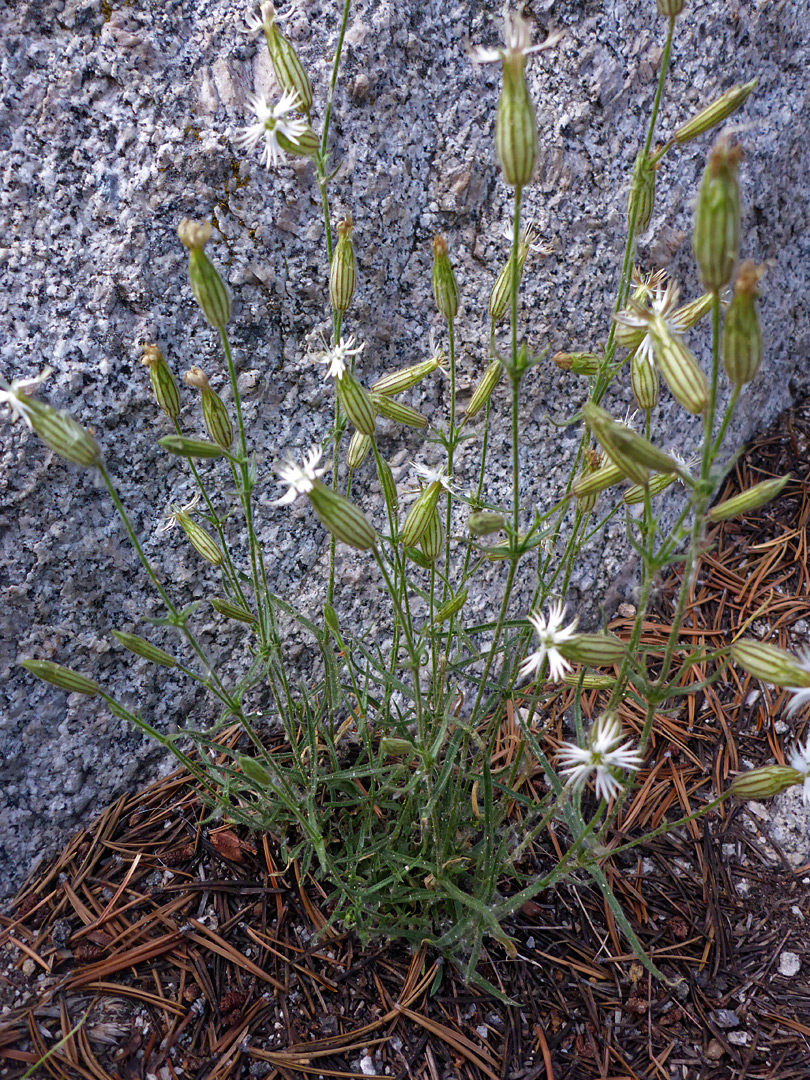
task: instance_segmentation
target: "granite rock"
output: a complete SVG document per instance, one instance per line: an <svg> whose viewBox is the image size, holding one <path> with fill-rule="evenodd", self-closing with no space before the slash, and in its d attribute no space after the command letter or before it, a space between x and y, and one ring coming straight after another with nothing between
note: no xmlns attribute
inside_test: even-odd
<svg viewBox="0 0 810 1080"><path fill-rule="evenodd" d="M184 216L212 218L216 229L209 249L234 293L232 341L258 466L265 474L280 455L299 452L327 432L332 392L306 354L327 325L323 231L312 167L290 158L271 174L233 145L249 91L274 91L265 44L237 30L244 10L231 0L22 0L0 11L2 189L0 370L7 378L35 376L46 363L54 370L39 394L93 428L149 556L186 602L212 595L214 576L191 553L178 529L159 537L154 529L168 500L186 501L191 490L183 464L159 451L154 440L172 429L150 398L139 343L157 340L177 374L198 363L228 397L217 337L200 317L189 290L175 225ZM430 289L430 238L447 235L461 288L459 377L462 405L486 362L485 300L506 252L511 198L499 175L492 146L498 66L475 67L464 52L468 40L493 46L500 39L496 5L471 0L356 0L351 13L331 132L334 159L333 216L352 211L360 280L346 328L368 342L360 368L365 379L425 356L436 317ZM205 699L173 672L123 657L110 630L144 631L144 617L162 614L95 476L57 458L22 426L3 423L0 516L2 562L0 891L12 891L37 855L50 851L112 798L167 766L153 746L111 716L104 705L46 687L16 666L24 656L58 660L91 675L163 729L211 715ZM529 256L520 309L533 348L584 350L606 339L623 242L627 179L655 90L665 28L652 0L537 0L526 7L537 39L564 28L564 40L529 61L529 84L537 105L541 147L538 179L524 200L548 253ZM764 371L743 398L729 440L737 446L808 388L808 141L808 11L803 5L686 0L658 130L665 134L728 86L758 76L758 88L741 113L744 254L768 265L761 308L768 352ZM563 482L576 450L578 431L548 423L571 415L582 399L582 386L545 363L527 380L522 413L522 498L546 506ZM705 137L668 156L659 175L657 204L638 259L646 268L668 267L691 299L699 290L689 244L693 200L710 139ZM261 538L273 557L273 586L315 613L322 603L326 542L306 505L289 513L268 505L280 493L272 478L257 489ZM286 28L312 77L318 127L340 18L337 0L297 0ZM578 565L568 599L586 615L613 582L613 598L633 595L623 524L615 522ZM340 553L337 606L351 625L378 593L363 556ZM403 485L409 459L436 457L419 437L383 427L382 446ZM699 429L665 394L660 409L660 444L688 451ZM227 665L241 634L203 613L196 626L207 647ZM504 493L509 431L501 419L495 425L491 496ZM445 403L441 381L433 378L412 402L437 417ZM477 443L466 443L458 473L466 484L474 476ZM477 605L487 612L501 580L496 567ZM630 401L625 380L608 403L619 414ZM358 500L374 499L374 484L364 472L356 487ZM184 424L197 426L196 405L186 393ZM292 648L305 670L309 648L302 638ZM506 416L505 386L494 397L500 417ZM176 647L166 631L154 631L156 644ZM698 331L690 344L705 351L706 334Z"/></svg>

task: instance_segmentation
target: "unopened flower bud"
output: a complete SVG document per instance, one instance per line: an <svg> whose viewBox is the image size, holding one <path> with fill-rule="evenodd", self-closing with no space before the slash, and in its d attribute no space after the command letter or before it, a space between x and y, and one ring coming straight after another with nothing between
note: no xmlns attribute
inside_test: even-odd
<svg viewBox="0 0 810 1080"><path fill-rule="evenodd" d="M479 511L470 515L467 521L467 527L471 535L478 537L486 536L505 529L505 523L502 515L494 512L483 511Z"/></svg>
<svg viewBox="0 0 810 1080"><path fill-rule="evenodd" d="M447 620L459 612L463 607L466 602L468 593L466 587L445 603L436 613L433 620L434 625L439 624Z"/></svg>
<svg viewBox="0 0 810 1080"><path fill-rule="evenodd" d="M499 321L505 314L511 303L512 273L513 262L511 256L500 271L492 290L489 301L488 308L489 317L494 322ZM527 255L530 248L533 231L530 227L523 235L518 243L517 260L518 283L521 280Z"/></svg>
<svg viewBox="0 0 810 1080"><path fill-rule="evenodd" d="M567 660L593 667L608 666L621 663L625 656L627 646L615 635L609 632L593 634L574 634L563 643L558 646L559 650Z"/></svg>
<svg viewBox="0 0 810 1080"><path fill-rule="evenodd" d="M758 800L772 797L804 780L803 774L787 765L771 765L749 770L734 777L729 789L731 794L742 800Z"/></svg>
<svg viewBox="0 0 810 1080"><path fill-rule="evenodd" d="M211 598L209 601L214 610L225 617L250 625L256 624L257 620L254 614L238 604L223 598Z"/></svg>
<svg viewBox="0 0 810 1080"><path fill-rule="evenodd" d="M275 787L275 780L272 774L255 758L244 755L237 755L237 762L244 776L255 783L267 787Z"/></svg>
<svg viewBox="0 0 810 1080"><path fill-rule="evenodd" d="M157 345L153 344L144 347L141 362L148 367L152 388L158 404L164 413L172 419L177 419L180 413L180 394L175 378Z"/></svg>
<svg viewBox="0 0 810 1080"><path fill-rule="evenodd" d="M230 318L231 309L229 293L219 274L204 252L204 247L211 235L211 225L207 222L197 222L185 219L178 225L178 236L189 252L188 274L193 293L209 324L220 329L224 328Z"/></svg>
<svg viewBox="0 0 810 1080"><path fill-rule="evenodd" d="M673 320L681 332L691 328L712 309L714 297L712 293L706 293L677 309Z"/></svg>
<svg viewBox="0 0 810 1080"><path fill-rule="evenodd" d="M283 92L295 93L301 103L302 110L308 114L312 107L312 92L309 79L293 46L279 29L275 20L275 10L272 4L264 4L261 11L265 19L263 24L268 50L278 83Z"/></svg>
<svg viewBox="0 0 810 1080"><path fill-rule="evenodd" d="M679 472L679 466L674 460L647 440L624 425L616 422L600 407L589 401L583 407L583 414L587 425L596 439L616 466L633 482L644 485L648 482L650 469L660 472Z"/></svg>
<svg viewBox="0 0 810 1080"><path fill-rule="evenodd" d="M356 280L356 260L351 238L352 224L351 216L347 215L338 225L338 240L334 250L330 267L329 288L331 305L334 311L343 313L349 308L355 288Z"/></svg>
<svg viewBox="0 0 810 1080"><path fill-rule="evenodd" d="M532 182L536 168L539 148L535 109L530 97L524 75L525 55L520 52L512 52L503 56L503 85L497 108L496 127L496 147L506 183L517 188L521 188Z"/></svg>
<svg viewBox="0 0 810 1080"><path fill-rule="evenodd" d="M639 408L645 410L654 409L658 402L659 390L659 378L657 370L647 353L637 349L630 358L630 372L631 388Z"/></svg>
<svg viewBox="0 0 810 1080"><path fill-rule="evenodd" d="M781 687L810 687L810 673L788 652L776 646L750 639L741 638L732 645L730 654L733 661L738 664L756 678Z"/></svg>
<svg viewBox="0 0 810 1080"><path fill-rule="evenodd" d="M454 272L448 253L448 247L445 238L438 235L433 238L432 248L433 252L433 261L432 280L434 296L438 311L448 322L454 319L458 310L459 300L458 289Z"/></svg>
<svg viewBox="0 0 810 1080"><path fill-rule="evenodd" d="M592 690L611 689L615 683L615 677L604 675L597 675L588 673L582 674L578 672L567 672L562 677L562 682L567 685L572 686L578 686L581 684L583 690Z"/></svg>
<svg viewBox="0 0 810 1080"><path fill-rule="evenodd" d="M425 556L422 551L415 547L403 547L403 552L408 559L416 565L423 569L428 570L432 567L433 561Z"/></svg>
<svg viewBox="0 0 810 1080"><path fill-rule="evenodd" d="M367 550L375 546L377 539L377 534L359 507L344 496L318 481L307 495L314 511L325 528L338 540L358 550Z"/></svg>
<svg viewBox="0 0 810 1080"><path fill-rule="evenodd" d="M781 477L764 481L713 507L709 512L709 519L715 522L729 519L755 510L766 504L779 495L783 488L790 478L790 474Z"/></svg>
<svg viewBox="0 0 810 1080"><path fill-rule="evenodd" d="M400 393L417 385L420 381L440 367L445 355L439 350L429 359L381 377L371 387L372 392L390 396Z"/></svg>
<svg viewBox="0 0 810 1080"><path fill-rule="evenodd" d="M336 386L340 401L349 419L358 431L367 436L373 436L376 430L375 408L367 391L355 378L348 369L336 380Z"/></svg>
<svg viewBox="0 0 810 1080"><path fill-rule="evenodd" d="M38 678L70 693L79 693L94 697L99 691L98 683L70 669L51 662L31 659L21 661L21 666L25 668Z"/></svg>
<svg viewBox="0 0 810 1080"><path fill-rule="evenodd" d="M499 360L492 360L481 378L465 411L466 420L472 419L484 408L501 377L503 370L503 366Z"/></svg>
<svg viewBox="0 0 810 1080"><path fill-rule="evenodd" d="M593 353L578 353L556 352L552 358L556 366L562 370L589 377L597 375L600 367L600 357Z"/></svg>
<svg viewBox="0 0 810 1080"><path fill-rule="evenodd" d="M138 635L125 633L113 630L113 635L120 644L135 654L159 665L169 668L175 667L177 663L173 656Z"/></svg>
<svg viewBox="0 0 810 1080"><path fill-rule="evenodd" d="M177 456L205 459L219 458L223 456L223 449L217 444L203 440L198 440L176 435L169 435L157 440L159 445L168 452Z"/></svg>
<svg viewBox="0 0 810 1080"><path fill-rule="evenodd" d="M657 8L660 14L669 17L674 17L678 15L682 12L684 4L684 0L657 0Z"/></svg>
<svg viewBox="0 0 810 1080"><path fill-rule="evenodd" d="M688 142L726 120L730 116L743 104L754 88L758 80L755 78L747 83L736 85L721 95L691 119L676 129L673 135L674 141L680 145Z"/></svg>
<svg viewBox="0 0 810 1080"><path fill-rule="evenodd" d="M443 486L439 481L434 481L423 489L408 511L400 533L400 539L405 547L415 547L430 524Z"/></svg>
<svg viewBox="0 0 810 1080"><path fill-rule="evenodd" d="M628 194L627 211L627 221L628 231L633 227L635 235L640 235L646 231L650 223L654 203L656 168L650 163L652 154L645 155L643 149L637 157Z"/></svg>
<svg viewBox="0 0 810 1080"><path fill-rule="evenodd" d="M625 471L611 461L593 469L587 462L582 472L572 486L572 493L580 502L580 510L591 510L595 504L596 495L607 488L623 481L626 477Z"/></svg>
<svg viewBox="0 0 810 1080"><path fill-rule="evenodd" d="M722 357L724 366L730 380L734 385L740 387L753 380L759 369L762 357L762 341L756 302L759 295L757 287L761 272L752 261L746 260L740 268L734 288L734 294L726 313L722 341Z"/></svg>
<svg viewBox="0 0 810 1080"><path fill-rule="evenodd" d="M650 497L654 497L660 494L674 483L678 478L676 474L657 473L651 476L646 488ZM622 494L622 501L627 505L641 504L645 500L645 487L640 485L633 485Z"/></svg>
<svg viewBox="0 0 810 1080"><path fill-rule="evenodd" d="M363 463L371 448L372 442L372 438L355 429L350 440L347 455L347 465L352 470L356 470Z"/></svg>
<svg viewBox="0 0 810 1080"><path fill-rule="evenodd" d="M444 536L444 530L438 506L436 506L429 518L428 523L419 540L419 545L423 553L429 560L434 561L440 554L443 546Z"/></svg>
<svg viewBox="0 0 810 1080"><path fill-rule="evenodd" d="M428 424L427 418L411 407L394 399L387 394L376 393L372 391L370 395L373 404L378 414L399 424L423 430Z"/></svg>
<svg viewBox="0 0 810 1080"><path fill-rule="evenodd" d="M398 502L396 485L391 468L386 460L378 455L377 460L377 472L386 506L393 514L396 514Z"/></svg>
<svg viewBox="0 0 810 1080"><path fill-rule="evenodd" d="M27 418L33 430L49 447L66 460L85 467L99 466L102 461L101 451L93 435L79 424L66 412L55 409L39 400L26 398L25 406Z"/></svg>
<svg viewBox="0 0 810 1080"><path fill-rule="evenodd" d="M651 318L649 331L652 338L655 360L671 392L682 407L692 414L702 413L707 408L709 397L709 388L708 381L694 356L677 334L673 334L666 320L661 315L656 315Z"/></svg>
<svg viewBox="0 0 810 1080"><path fill-rule="evenodd" d="M205 427L211 439L226 452L230 451L233 441L233 429L226 405L215 391L211 388L206 375L200 368L195 366L185 373L184 380L187 385L200 389L201 393L201 405Z"/></svg>
<svg viewBox="0 0 810 1080"><path fill-rule="evenodd" d="M730 281L739 250L740 209L737 170L742 148L721 137L712 149L700 186L697 199L693 237L693 249L704 287L716 292Z"/></svg>

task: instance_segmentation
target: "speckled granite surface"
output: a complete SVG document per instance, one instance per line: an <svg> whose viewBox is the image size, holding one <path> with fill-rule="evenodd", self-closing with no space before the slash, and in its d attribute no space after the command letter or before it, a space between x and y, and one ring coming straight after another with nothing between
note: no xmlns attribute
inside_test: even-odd
<svg viewBox="0 0 810 1080"><path fill-rule="evenodd" d="M260 469L325 435L331 401L320 370L305 358L307 336L326 328L325 271L317 192L309 164L290 160L272 175L234 149L232 133L248 120L243 100L250 90L272 90L273 78L263 42L236 31L243 9L229 0L135 0L127 5L83 0L21 0L0 10L2 217L0 236L0 370L7 377L35 375L46 362L55 369L41 396L93 427L151 557L187 600L211 595L213 577L190 553L178 531L157 538L154 529L167 501L190 493L183 466L157 450L154 439L170 430L150 400L138 343L156 339L178 375L195 362L224 387L216 339L194 308L175 231L181 216L213 216L218 230L208 252L223 267L234 296L233 344ZM506 252L509 199L494 162L493 130L499 71L470 64L464 42L497 43L496 4L440 0L356 0L333 121L334 213L353 212L360 277L347 328L368 342L360 372L367 378L425 355L434 312L430 288L430 239L439 230L448 237L464 301L458 328L462 403L485 364L485 299ZM51 850L113 797L161 768L156 751L97 704L44 686L14 666L24 656L56 659L98 678L160 725L207 716L202 698L173 674L122 658L109 630L144 630L141 614L160 614L104 494L88 473L65 464L19 426L0 425L1 752L0 892L12 891L37 855ZM526 208L551 253L530 257L521 309L532 346L582 350L604 339L624 234L625 183L654 90L665 26L651 0L544 0L526 6L539 41L553 27L567 29L561 45L530 60L529 81L537 106L542 151L537 183L526 195ZM731 438L738 444L808 385L808 143L808 12L801 4L686 0L661 121L662 135L730 84L759 75L759 87L743 111L744 254L769 264L762 309L767 345L766 369L743 401ZM564 477L576 445L576 432L554 428L545 417L568 415L581 402L576 381L543 364L526 382L522 459L525 499L547 503ZM691 204L708 145L706 137L666 159L653 221L640 246L640 262L670 267L690 299L698 290L689 250ZM279 490L271 480L258 489L260 527L277 590L318 609L326 545L306 506L289 513L268 506ZM337 2L299 0L288 27L322 102L337 30ZM621 575L627 558L619 523L579 567L569 599L590 601ZM344 552L339 565L339 608L349 622L369 596L366 562ZM664 394L661 444L688 450L697 428ZM421 437L383 428L383 447L403 483ZM226 660L235 640L206 616L197 623L207 645ZM506 475L507 424L496 425L494 497ZM465 444L459 476L472 480L477 444ZM440 382L425 389L421 407L437 414ZM478 607L487 611L497 588L497 573ZM611 401L622 414L630 395L626 385ZM356 489L361 500L374 488L366 473ZM188 424L197 423L191 395L186 396Z"/></svg>

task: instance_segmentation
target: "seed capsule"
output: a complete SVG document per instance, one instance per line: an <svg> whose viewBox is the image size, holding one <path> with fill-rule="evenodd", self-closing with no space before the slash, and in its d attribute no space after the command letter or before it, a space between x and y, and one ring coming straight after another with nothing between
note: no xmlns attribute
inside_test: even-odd
<svg viewBox="0 0 810 1080"><path fill-rule="evenodd" d="M674 483L678 478L676 474L657 473L651 476L646 488L651 498L660 494ZM635 505L643 502L645 497L645 487L638 485L633 485L622 494L622 501L627 505Z"/></svg>
<svg viewBox="0 0 810 1080"><path fill-rule="evenodd" d="M428 424L427 418L411 407L392 398L386 394L376 393L372 391L370 395L371 401L379 415L403 425L423 430Z"/></svg>
<svg viewBox="0 0 810 1080"><path fill-rule="evenodd" d="M790 653L776 646L750 639L741 638L732 645L730 654L733 661L738 664L756 678L781 687L810 687L810 672L801 666Z"/></svg>
<svg viewBox="0 0 810 1080"><path fill-rule="evenodd" d="M351 215L347 215L338 225L338 241L334 251L330 268L329 288L331 307L338 312L344 312L349 308L355 288L356 280L356 259L351 239L352 223Z"/></svg>
<svg viewBox="0 0 810 1080"><path fill-rule="evenodd" d="M26 398L26 414L32 428L47 445L64 459L85 467L100 466L102 461L101 451L92 434L80 425L66 412L57 410L42 402L32 398Z"/></svg>
<svg viewBox="0 0 810 1080"><path fill-rule="evenodd" d="M762 482L715 506L709 512L709 518L713 521L722 521L750 512L766 504L778 496L790 478L789 473L788 475Z"/></svg>
<svg viewBox="0 0 810 1080"><path fill-rule="evenodd" d="M559 646L559 650L566 659L593 667L608 666L622 662L626 652L626 646L617 636L611 633L598 633L596 634L574 634L569 639Z"/></svg>
<svg viewBox="0 0 810 1080"><path fill-rule="evenodd" d="M264 4L261 9L265 19L263 26L269 53L279 87L285 92L294 92L301 103L302 110L308 114L312 107L312 92L309 79L293 46L278 28L275 19L276 12L273 4Z"/></svg>
<svg viewBox="0 0 810 1080"><path fill-rule="evenodd" d="M433 252L433 261L432 280L434 296L438 311L448 322L454 319L458 310L459 300L458 289L454 272L448 253L447 241L441 236L436 235L433 240L432 248Z"/></svg>
<svg viewBox="0 0 810 1080"><path fill-rule="evenodd" d="M113 635L120 644L135 654L160 665L169 668L175 667L177 663L174 657L138 635L125 633L113 630Z"/></svg>
<svg viewBox="0 0 810 1080"><path fill-rule="evenodd" d="M761 271L748 259L740 268L734 289L734 294L726 313L722 341L722 357L724 366L730 380L734 385L740 387L754 379L760 367L762 356L762 341L756 303L759 293L757 287Z"/></svg>
<svg viewBox="0 0 810 1080"><path fill-rule="evenodd" d="M636 401L640 409L649 410L655 408L658 402L659 392L659 377L655 366L648 354L637 349L630 358L630 369L631 387Z"/></svg>
<svg viewBox="0 0 810 1080"><path fill-rule="evenodd" d="M506 183L518 189L532 182L536 168L539 148L535 109L529 95L524 76L525 56L520 52L510 52L503 56L503 85L497 108L496 125L496 147Z"/></svg>
<svg viewBox="0 0 810 1080"><path fill-rule="evenodd" d="M427 527L422 534L419 540L419 545L423 553L429 560L434 561L440 554L443 546L444 536L444 530L439 511L437 505L429 518Z"/></svg>
<svg viewBox="0 0 810 1080"><path fill-rule="evenodd" d="M436 624L440 624L458 613L463 607L466 602L468 593L466 588L453 597L437 611L433 621Z"/></svg>
<svg viewBox="0 0 810 1080"><path fill-rule="evenodd" d="M473 418L484 408L500 379L503 371L503 366L499 360L492 360L480 380L465 411L465 417L468 421Z"/></svg>
<svg viewBox="0 0 810 1080"><path fill-rule="evenodd" d="M734 777L730 786L730 793L739 799L748 800L757 800L772 797L789 788L804 781L804 775L789 766L771 765L749 770Z"/></svg>
<svg viewBox="0 0 810 1080"><path fill-rule="evenodd" d="M317 516L326 529L340 541L358 550L367 550L375 546L377 539L377 534L360 509L346 497L317 481L307 496Z"/></svg>
<svg viewBox="0 0 810 1080"><path fill-rule="evenodd" d="M758 80L756 78L747 83L736 85L721 95L713 102L698 113L690 120L676 129L673 135L675 142L683 144L688 142L726 120L730 116L744 103L754 88Z"/></svg>
<svg viewBox="0 0 810 1080"><path fill-rule="evenodd" d="M98 683L70 669L51 662L31 659L21 661L21 666L25 668L40 679L69 692L81 693L90 696L95 696L99 690Z"/></svg>
<svg viewBox="0 0 810 1080"><path fill-rule="evenodd" d="M316 155L320 150L320 141L311 128L308 127L293 141L280 131L276 131L276 140L281 149L294 156L311 157Z"/></svg>
<svg viewBox="0 0 810 1080"><path fill-rule="evenodd" d="M623 481L626 477L624 471L617 465L610 462L595 469L587 468L581 474L572 486L572 492L582 503L586 502L590 505L582 505L580 509L587 510L593 509L596 495L607 488Z"/></svg>
<svg viewBox="0 0 810 1080"><path fill-rule="evenodd" d="M226 405L215 391L213 391L205 374L200 368L195 366L185 373L184 380L187 385L200 389L201 393L201 405L205 427L211 439L226 452L230 451L233 441L233 429Z"/></svg>
<svg viewBox="0 0 810 1080"><path fill-rule="evenodd" d="M597 375L600 367L600 357L593 353L576 353L556 352L552 358L556 366L562 370L589 377Z"/></svg>
<svg viewBox="0 0 810 1080"><path fill-rule="evenodd" d="M197 522L181 509L174 513L174 518L180 526L191 544L202 558L214 566L218 566L223 562L224 556L218 545L211 535Z"/></svg>
<svg viewBox="0 0 810 1080"><path fill-rule="evenodd" d="M141 362L148 367L152 388L158 404L162 411L172 419L177 419L180 413L180 394L175 378L157 345L153 344L144 347Z"/></svg>
<svg viewBox="0 0 810 1080"><path fill-rule="evenodd" d="M499 321L505 314L511 303L512 273L512 258L510 257L500 271L492 290L489 301L488 308L489 316L493 323ZM530 227L523 235L519 241L517 258L518 274L518 284L521 280L527 255L530 249L533 229Z"/></svg>
<svg viewBox="0 0 810 1080"><path fill-rule="evenodd" d="M660 14L669 17L674 17L678 15L682 12L684 4L684 0L657 0L657 7Z"/></svg>
<svg viewBox="0 0 810 1080"><path fill-rule="evenodd" d="M737 170L742 148L721 137L711 151L698 193L693 234L693 249L705 289L718 291L730 281L739 250L740 209Z"/></svg>
<svg viewBox="0 0 810 1080"><path fill-rule="evenodd" d="M396 514L398 501L396 485L391 468L382 456L378 456L377 461L377 472L386 505L392 514Z"/></svg>
<svg viewBox="0 0 810 1080"><path fill-rule="evenodd" d="M359 431L355 430L350 440L347 455L347 464L350 469L355 470L363 463L371 448L372 442L372 438Z"/></svg>
<svg viewBox="0 0 810 1080"><path fill-rule="evenodd" d="M707 379L694 356L678 335L673 335L665 319L658 315L651 318L650 329L656 362L671 392L678 402L691 414L700 414L706 409L709 398L709 387Z"/></svg>
<svg viewBox="0 0 810 1080"><path fill-rule="evenodd" d="M371 387L372 392L389 396L397 394L411 388L416 385L423 379L440 367L445 355L439 351L429 359L381 377Z"/></svg>

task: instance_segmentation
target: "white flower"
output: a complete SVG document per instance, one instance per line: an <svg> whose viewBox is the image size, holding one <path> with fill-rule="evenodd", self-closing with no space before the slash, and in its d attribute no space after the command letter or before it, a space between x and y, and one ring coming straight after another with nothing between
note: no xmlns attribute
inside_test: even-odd
<svg viewBox="0 0 810 1080"><path fill-rule="evenodd" d="M587 782L592 773L596 774L595 785L597 798L607 800L621 792L622 784L615 774L619 771L635 771L642 765L642 759L630 740L622 744L623 733L620 722L615 714L605 714L597 720L590 732L587 747L583 748L571 743L563 743L558 756L563 773L567 775L567 783L574 787L581 787Z"/></svg>
<svg viewBox="0 0 810 1080"><path fill-rule="evenodd" d="M786 712L787 717L792 716L810 701L810 686L801 686L797 687L787 687L788 692L794 695L793 699ZM795 657L797 666L808 674L808 680L810 683L810 650L805 649Z"/></svg>
<svg viewBox="0 0 810 1080"><path fill-rule="evenodd" d="M646 279L637 279L639 283L635 292L633 305L615 315L615 320L623 325L636 329L643 329L645 333L636 351L636 359L654 368L654 346L651 331L654 317L659 316L663 319L673 337L682 336L685 327L678 317L677 308L680 290L672 281L665 285L662 271ZM641 306L642 301L646 301L646 307Z"/></svg>
<svg viewBox="0 0 810 1080"><path fill-rule="evenodd" d="M413 466L420 479L428 486L433 483L439 483L446 491L451 491L451 487L448 479L445 474L444 466L441 466L437 469L424 465L413 462Z"/></svg>
<svg viewBox="0 0 810 1080"><path fill-rule="evenodd" d="M803 778L802 793L802 797L805 804L810 804L810 735L804 745L799 744L794 747L789 757L788 762L789 766L797 771Z"/></svg>
<svg viewBox="0 0 810 1080"><path fill-rule="evenodd" d="M278 140L279 134L295 145L308 128L306 120L298 118L289 118L288 114L301 109L300 99L294 91L287 91L281 98L276 105L271 107L263 95L251 95L248 99L248 104L257 117L257 122L241 130L235 137L234 141L241 149L252 150L264 139L263 162L268 169L277 165L280 157L281 149Z"/></svg>
<svg viewBox="0 0 810 1080"><path fill-rule="evenodd" d="M507 61L549 48L556 44L564 35L564 31L558 31L548 35L544 42L535 46L530 45L531 36L528 23L519 13L510 11L505 6L504 15L504 32L505 48L495 48L471 47L468 51L471 59L477 63L487 63L499 61Z"/></svg>
<svg viewBox="0 0 810 1080"><path fill-rule="evenodd" d="M197 491L191 501L184 506L180 506L170 503L164 516L164 523L159 526L157 530L159 534L165 533L172 529L178 522L181 516L187 516L193 513L196 506L200 498L200 493Z"/></svg>
<svg viewBox="0 0 810 1080"><path fill-rule="evenodd" d="M290 460L283 463L275 470L283 483L289 484L289 490L280 498L271 502L271 505L286 505L292 503L300 494L307 494L312 491L319 477L327 471L326 467L316 468L322 457L322 452L319 446L313 445L305 457L301 466Z"/></svg>
<svg viewBox="0 0 810 1080"><path fill-rule="evenodd" d="M347 357L359 354L365 347L365 342L355 349L355 335L347 339L341 338L337 344L317 359L328 366L325 379L331 378L340 380L349 366L346 361Z"/></svg>
<svg viewBox="0 0 810 1080"><path fill-rule="evenodd" d="M249 2L244 17L245 27L239 27L241 32L252 34L262 30L268 31L275 22L289 18L293 11L292 7L285 14L278 14L273 3L269 0L265 0L260 6L259 13L256 13L256 3Z"/></svg>
<svg viewBox="0 0 810 1080"><path fill-rule="evenodd" d="M524 660L519 672L519 679L539 676L545 659L548 659L550 681L559 681L572 666L559 651L558 646L563 644L574 635L577 623L576 617L567 627L561 627L566 610L561 600L549 606L548 618L544 618L539 612L531 613L528 617L540 641L540 648Z"/></svg>
<svg viewBox="0 0 810 1080"><path fill-rule="evenodd" d="M34 430L30 417L30 407L25 396L33 389L48 378L52 372L51 367L46 367L39 376L29 379L13 380L9 385L4 379L0 378L0 405L7 405L11 412L11 422L14 423L18 419L23 420L29 429Z"/></svg>

